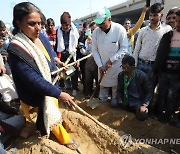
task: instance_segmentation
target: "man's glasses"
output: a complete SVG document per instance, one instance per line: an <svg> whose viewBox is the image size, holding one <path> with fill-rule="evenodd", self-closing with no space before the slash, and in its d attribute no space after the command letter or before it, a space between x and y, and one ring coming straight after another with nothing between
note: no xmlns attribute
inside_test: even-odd
<svg viewBox="0 0 180 154"><path fill-rule="evenodd" d="M128 70L132 68L132 66L125 66L121 65L120 67L124 70Z"/></svg>

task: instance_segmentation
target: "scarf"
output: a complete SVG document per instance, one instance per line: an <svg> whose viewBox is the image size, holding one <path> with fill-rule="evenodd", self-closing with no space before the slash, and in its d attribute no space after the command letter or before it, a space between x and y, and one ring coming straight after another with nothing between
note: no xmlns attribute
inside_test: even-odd
<svg viewBox="0 0 180 154"><path fill-rule="evenodd" d="M69 41L69 54L70 54L75 51L78 44L79 34L77 29L73 23L71 21L71 27ZM57 30L57 52L61 52L65 50L64 40L63 38L63 34L61 28L61 26L59 26ZM74 61L76 61L76 53L73 57Z"/></svg>
<svg viewBox="0 0 180 154"><path fill-rule="evenodd" d="M51 75L49 66L45 56L41 50L25 35L22 33L17 33L13 38L12 42L19 45L21 47L33 57L44 79L51 83L52 83ZM52 130L54 126L55 126L60 122L62 122L62 117L61 113L58 108L55 104L53 98L49 96L45 96L44 103L44 108L43 106L44 113L43 118L46 131L48 138L50 134L50 130Z"/></svg>

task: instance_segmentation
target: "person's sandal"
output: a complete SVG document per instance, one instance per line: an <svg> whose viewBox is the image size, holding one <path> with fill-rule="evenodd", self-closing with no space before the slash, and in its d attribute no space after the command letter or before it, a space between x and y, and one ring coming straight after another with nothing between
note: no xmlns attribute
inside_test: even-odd
<svg viewBox="0 0 180 154"><path fill-rule="evenodd" d="M70 143L65 144L66 147L72 150L76 150L79 146L78 142L77 144L73 139L71 142L70 140Z"/></svg>
<svg viewBox="0 0 180 154"><path fill-rule="evenodd" d="M79 144L77 143L73 140L71 140L73 141L67 144L65 144L66 147L72 150L76 150L79 154L83 154L82 153L79 148Z"/></svg>

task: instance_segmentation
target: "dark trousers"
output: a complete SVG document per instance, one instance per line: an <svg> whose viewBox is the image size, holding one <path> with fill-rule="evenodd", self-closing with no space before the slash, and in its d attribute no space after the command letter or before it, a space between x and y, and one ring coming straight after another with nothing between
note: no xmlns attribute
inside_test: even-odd
<svg viewBox="0 0 180 154"><path fill-rule="evenodd" d="M68 80L70 83L70 87L71 85L70 89L71 88L74 90L78 90L78 68L76 68L75 72L73 74ZM68 51L64 51L62 52L61 53L61 60L62 62L66 62L66 61L69 56L70 55ZM64 87L64 81L62 78L60 81L60 87ZM73 58L71 58L70 62L68 63L70 63L74 62Z"/></svg>
<svg viewBox="0 0 180 154"><path fill-rule="evenodd" d="M135 113L138 120L144 121L145 120L148 118L148 109L147 112L142 112L144 113L139 112L140 110L141 105L130 106L128 105L126 106L122 104L118 104L119 107L128 111Z"/></svg>
<svg viewBox="0 0 180 154"><path fill-rule="evenodd" d="M84 60L80 62L80 66L81 78L82 76L81 81L83 85L83 91L85 91L85 68L86 60Z"/></svg>
<svg viewBox="0 0 180 154"><path fill-rule="evenodd" d="M156 75L152 76L153 70L153 62L152 64L148 64L144 63L138 61L137 68L145 73L149 76L152 86L153 90L154 90L158 82L157 77Z"/></svg>
<svg viewBox="0 0 180 154"><path fill-rule="evenodd" d="M159 74L159 80L158 97L156 107L157 112L161 114L163 113L163 110L165 110L165 115L168 119L171 116L178 107L178 100L180 97L180 76L179 74L175 74L163 72Z"/></svg>
<svg viewBox="0 0 180 154"><path fill-rule="evenodd" d="M85 95L91 95L93 91L93 85L95 79L96 85L97 87L98 79L98 70L97 66L94 66L94 68L85 68ZM98 90L97 90L97 93L100 91ZM97 94L95 94L97 95L99 94Z"/></svg>
<svg viewBox="0 0 180 154"><path fill-rule="evenodd" d="M67 79L69 80L71 84L71 88L74 90L78 90L78 68L76 68L75 72L73 74L70 78L71 79Z"/></svg>

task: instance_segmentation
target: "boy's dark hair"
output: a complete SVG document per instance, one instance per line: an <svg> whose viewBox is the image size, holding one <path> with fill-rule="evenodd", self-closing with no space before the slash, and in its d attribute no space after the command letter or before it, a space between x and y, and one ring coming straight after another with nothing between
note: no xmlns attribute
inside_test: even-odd
<svg viewBox="0 0 180 154"><path fill-rule="evenodd" d="M160 3L157 3L153 4L150 8L150 12L153 13L160 13L164 8L164 6Z"/></svg>
<svg viewBox="0 0 180 154"><path fill-rule="evenodd" d="M135 59L131 56L127 55L126 54L122 60L122 64L129 64L129 66L135 66Z"/></svg>
<svg viewBox="0 0 180 154"><path fill-rule="evenodd" d="M176 13L177 16L180 16L180 9L178 9Z"/></svg>
<svg viewBox="0 0 180 154"><path fill-rule="evenodd" d="M71 22L71 17L69 13L70 12L64 12L61 16L60 20L61 24L70 24Z"/></svg>

